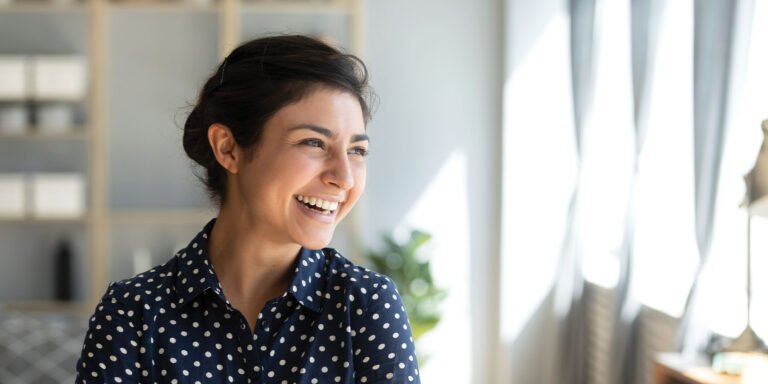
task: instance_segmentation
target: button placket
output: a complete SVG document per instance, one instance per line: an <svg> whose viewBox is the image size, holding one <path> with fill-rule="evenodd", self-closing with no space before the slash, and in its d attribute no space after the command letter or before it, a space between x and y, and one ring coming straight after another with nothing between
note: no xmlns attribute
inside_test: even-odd
<svg viewBox="0 0 768 384"><path fill-rule="evenodd" d="M276 323L276 319L275 314L279 312L283 306L283 301L281 297L280 299L269 301L262 310L257 321L253 336L253 349L250 353L256 356L257 361L263 361L260 357L262 353L264 362L270 360L269 354L273 347L274 335L279 327ZM264 374L264 367L260 367L259 375Z"/></svg>
<svg viewBox="0 0 768 384"><path fill-rule="evenodd" d="M272 319L271 313L269 312L268 307L265 307L260 314L259 319L255 328L254 336L256 334L261 344L266 345L271 344L271 340L270 334Z"/></svg>
<svg viewBox="0 0 768 384"><path fill-rule="evenodd" d="M254 337L250 330L246 319L239 310L230 307L230 313L234 313L239 326L235 326L236 330L237 340L242 352L242 363L248 378L248 382L259 381L260 372L251 367L260 367L260 360L258 355L254 353L253 342L254 344Z"/></svg>

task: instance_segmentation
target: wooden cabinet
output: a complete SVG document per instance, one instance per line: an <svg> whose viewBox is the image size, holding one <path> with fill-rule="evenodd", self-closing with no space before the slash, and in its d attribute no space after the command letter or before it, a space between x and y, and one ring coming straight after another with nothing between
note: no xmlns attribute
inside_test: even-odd
<svg viewBox="0 0 768 384"><path fill-rule="evenodd" d="M663 353L656 356L653 366L653 384L738 384L742 383L741 378L737 376L722 375L715 372L710 368L709 364L703 361L687 361L678 354L670 353Z"/></svg>

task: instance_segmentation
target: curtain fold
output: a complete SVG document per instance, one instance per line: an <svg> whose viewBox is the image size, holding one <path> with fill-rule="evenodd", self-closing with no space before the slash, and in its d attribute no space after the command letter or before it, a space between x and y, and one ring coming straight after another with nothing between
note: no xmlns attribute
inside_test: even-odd
<svg viewBox="0 0 768 384"><path fill-rule="evenodd" d="M619 252L619 275L615 289L616 297L612 343L613 359L610 372L610 382L629 384L637 382L638 374L635 370L639 352L639 317L641 306L633 291L632 276L636 205L636 184L640 156L642 152L646 134L649 108L648 97L649 78L652 74L649 68L653 60L656 37L655 19L659 11L659 4L652 0L632 0L630 6L632 92L633 96L633 131L634 141L628 202L627 204L622 245Z"/></svg>
<svg viewBox="0 0 768 384"><path fill-rule="evenodd" d="M592 95L593 82L592 47L595 0L569 0L570 20L570 34L571 66L575 150L577 158L575 185L568 206L565 237L562 246L558 273L555 289L555 303L556 313L560 315L558 322L559 335L558 346L559 383L568 384L587 384L587 339L582 250L579 231L580 213L581 170L583 166L583 144Z"/></svg>
<svg viewBox="0 0 768 384"><path fill-rule="evenodd" d="M732 91L732 78L735 71L743 71L743 57L745 44L737 40L748 38L745 34L737 34L737 25L750 22L751 14L742 10L752 8L752 0L695 0L694 55L694 134L695 220L696 240L699 253L699 262L694 281L688 295L677 341L678 348L687 354L694 354L703 350L707 341L708 332L701 316L700 280L710 254L721 165L731 105Z"/></svg>

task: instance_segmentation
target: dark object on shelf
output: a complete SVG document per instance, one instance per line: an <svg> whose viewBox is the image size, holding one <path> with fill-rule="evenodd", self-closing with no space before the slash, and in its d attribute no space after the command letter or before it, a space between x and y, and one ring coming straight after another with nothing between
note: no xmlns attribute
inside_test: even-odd
<svg viewBox="0 0 768 384"><path fill-rule="evenodd" d="M54 256L54 295L56 300L63 301L70 301L73 299L72 284L72 254L70 242L65 239L61 239L58 244Z"/></svg>
<svg viewBox="0 0 768 384"><path fill-rule="evenodd" d="M15 103L0 103L0 133L11 134L23 134L27 131L29 120L29 114L25 105L20 102Z"/></svg>
<svg viewBox="0 0 768 384"><path fill-rule="evenodd" d="M70 103L60 102L50 102L46 103L40 103L35 106L35 120L39 130L46 133L65 133L71 130L75 123L75 106Z"/></svg>

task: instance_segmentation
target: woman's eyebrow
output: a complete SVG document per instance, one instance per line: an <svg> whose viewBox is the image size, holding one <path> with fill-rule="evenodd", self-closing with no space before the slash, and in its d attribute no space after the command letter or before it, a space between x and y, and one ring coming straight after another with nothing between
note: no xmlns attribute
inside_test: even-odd
<svg viewBox="0 0 768 384"><path fill-rule="evenodd" d="M335 138L335 133L327 128L310 124L301 124L288 129L288 133L298 130L304 129L313 131L322 135L329 138Z"/></svg>
<svg viewBox="0 0 768 384"><path fill-rule="evenodd" d="M294 131L303 129L312 131L332 139L336 138L336 133L331 130L327 128L311 124L300 124L289 129L288 132L289 133ZM352 136L351 142L370 141L368 134L357 134Z"/></svg>

